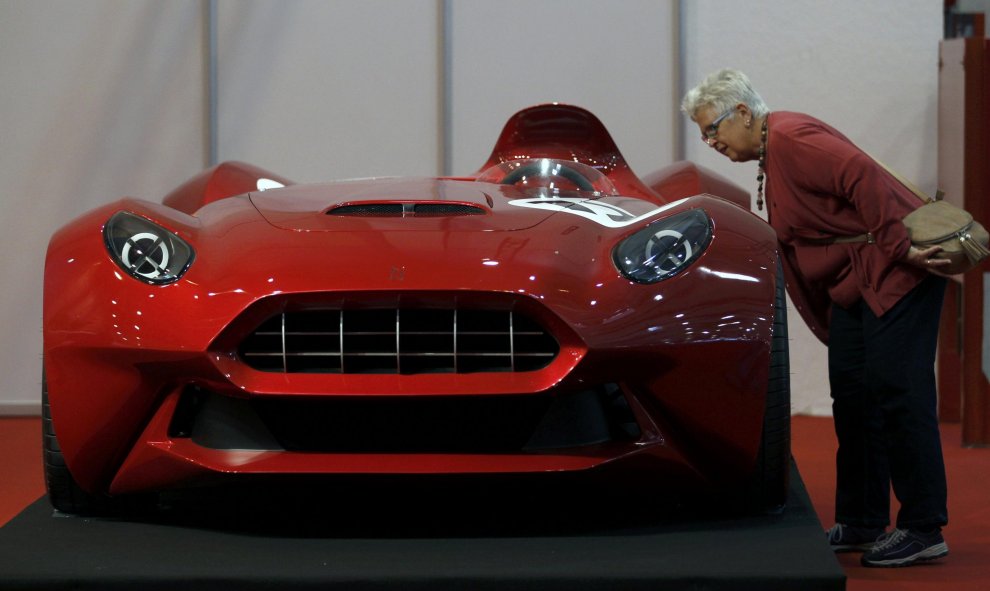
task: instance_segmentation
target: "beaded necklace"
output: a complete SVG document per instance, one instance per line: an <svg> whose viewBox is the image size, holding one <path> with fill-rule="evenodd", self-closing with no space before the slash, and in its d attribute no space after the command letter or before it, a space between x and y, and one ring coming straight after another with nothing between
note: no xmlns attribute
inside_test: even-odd
<svg viewBox="0 0 990 591"><path fill-rule="evenodd" d="M757 182L758 180L757 201L758 210L762 211L764 202L763 193L765 174L765 165L767 148L768 128L768 124L769 114L767 114L762 122L761 131L761 142L758 154L759 154Z"/></svg>

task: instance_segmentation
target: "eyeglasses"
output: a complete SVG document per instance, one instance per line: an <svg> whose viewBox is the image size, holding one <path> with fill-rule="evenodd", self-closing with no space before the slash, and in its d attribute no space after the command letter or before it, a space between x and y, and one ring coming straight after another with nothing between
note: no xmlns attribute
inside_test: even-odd
<svg viewBox="0 0 990 591"><path fill-rule="evenodd" d="M717 136L720 123L728 116L732 113L734 109L729 109L714 120L705 130L702 140L711 147Z"/></svg>

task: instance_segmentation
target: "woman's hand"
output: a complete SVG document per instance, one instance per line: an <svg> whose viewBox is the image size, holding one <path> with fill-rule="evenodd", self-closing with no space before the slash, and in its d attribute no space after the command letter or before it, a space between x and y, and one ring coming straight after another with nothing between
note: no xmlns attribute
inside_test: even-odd
<svg viewBox="0 0 990 591"><path fill-rule="evenodd" d="M935 258L936 255L943 250L940 246L933 246L926 249L921 249L912 245L903 259L906 263L929 271L939 275L945 276L940 272L952 263L947 259Z"/></svg>

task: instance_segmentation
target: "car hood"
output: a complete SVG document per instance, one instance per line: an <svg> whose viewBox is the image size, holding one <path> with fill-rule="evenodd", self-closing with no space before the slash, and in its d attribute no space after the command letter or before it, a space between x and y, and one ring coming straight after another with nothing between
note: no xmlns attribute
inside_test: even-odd
<svg viewBox="0 0 990 591"><path fill-rule="evenodd" d="M640 199L614 196L602 197L589 194L550 197L514 187L466 180L427 178L397 178L347 181L313 185L298 185L250 194L251 202L268 222L277 228L305 231L354 231L364 229L379 231L510 231L534 227L559 212L565 211L606 226L617 227L648 217L657 212L657 205Z"/></svg>

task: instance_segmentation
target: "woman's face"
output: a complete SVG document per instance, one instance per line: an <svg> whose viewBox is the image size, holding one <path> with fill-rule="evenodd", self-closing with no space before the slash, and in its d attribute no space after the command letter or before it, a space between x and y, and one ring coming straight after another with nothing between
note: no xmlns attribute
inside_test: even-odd
<svg viewBox="0 0 990 591"><path fill-rule="evenodd" d="M717 112L711 107L706 107L699 110L695 120L699 127L703 138L708 145L734 162L743 162L758 159L758 139L755 148L751 125L752 121L752 115L747 106L741 104L725 112Z"/></svg>

